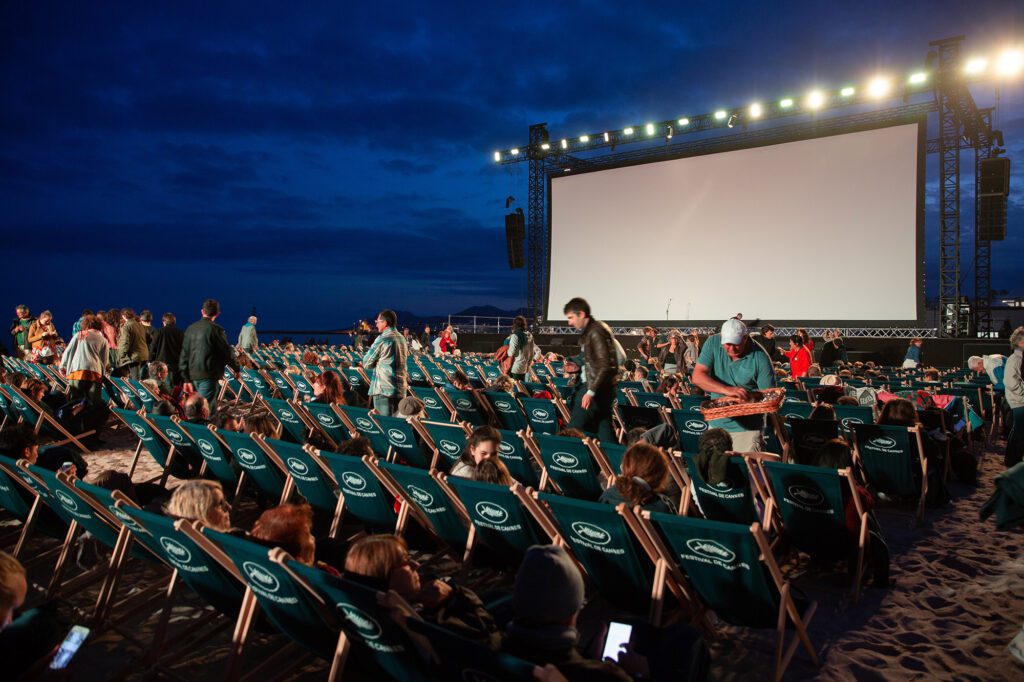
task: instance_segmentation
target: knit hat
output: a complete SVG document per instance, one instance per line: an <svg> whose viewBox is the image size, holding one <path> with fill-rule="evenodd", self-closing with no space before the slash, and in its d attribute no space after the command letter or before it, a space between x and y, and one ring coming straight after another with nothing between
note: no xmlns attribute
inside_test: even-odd
<svg viewBox="0 0 1024 682"><path fill-rule="evenodd" d="M735 318L731 318L724 322L721 328L721 344L741 344L748 334L748 330L745 324L740 320Z"/></svg>
<svg viewBox="0 0 1024 682"><path fill-rule="evenodd" d="M419 399L413 396L409 396L404 398L399 402L397 410L398 417L399 416L405 417L418 415L425 410L425 404Z"/></svg>
<svg viewBox="0 0 1024 682"><path fill-rule="evenodd" d="M579 611L583 604L584 596L584 582L579 570L563 547L552 545L534 545L527 550L516 576L512 604L516 617L538 623L553 623L566 621Z"/></svg>

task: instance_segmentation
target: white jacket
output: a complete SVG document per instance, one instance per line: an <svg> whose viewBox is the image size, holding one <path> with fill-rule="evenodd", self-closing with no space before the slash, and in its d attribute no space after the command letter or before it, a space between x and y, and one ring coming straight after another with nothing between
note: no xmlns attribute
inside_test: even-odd
<svg viewBox="0 0 1024 682"><path fill-rule="evenodd" d="M96 330L91 329L74 334L67 346L61 358L61 365L67 374L77 371L89 371L105 376L109 367L109 346L106 339L102 333Z"/></svg>

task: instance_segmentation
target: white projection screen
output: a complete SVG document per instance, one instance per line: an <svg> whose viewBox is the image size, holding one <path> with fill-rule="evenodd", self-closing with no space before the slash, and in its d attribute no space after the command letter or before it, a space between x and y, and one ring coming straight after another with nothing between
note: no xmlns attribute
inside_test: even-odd
<svg viewBox="0 0 1024 682"><path fill-rule="evenodd" d="M923 323L923 205L925 120L912 121L737 150L551 177L549 181L549 279L546 319L564 321L563 306L572 296L587 298L595 318L617 323L716 324L741 312L745 319L787 324L830 324L856 326L919 325Z"/></svg>

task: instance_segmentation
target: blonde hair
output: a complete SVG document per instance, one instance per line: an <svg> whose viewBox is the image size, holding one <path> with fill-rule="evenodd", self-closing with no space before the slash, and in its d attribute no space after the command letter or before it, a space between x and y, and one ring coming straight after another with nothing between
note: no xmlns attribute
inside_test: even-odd
<svg viewBox="0 0 1024 682"><path fill-rule="evenodd" d="M191 480L183 483L174 489L165 507L165 513L170 517L200 522L216 530L227 530L227 528L210 523L210 513L219 503L215 491L220 491L223 499L223 490L220 482L207 480Z"/></svg>
<svg viewBox="0 0 1024 682"><path fill-rule="evenodd" d="M25 578L25 570L21 563L15 558L5 552L0 551L0 610L5 610L10 608L13 604L16 595L11 591L10 586L12 576L20 575Z"/></svg>
<svg viewBox="0 0 1024 682"><path fill-rule="evenodd" d="M359 576L388 580L391 573L405 562L408 555L408 548L404 539L395 535L382 534L365 536L356 541L350 548L346 556L344 568L346 573L352 573Z"/></svg>

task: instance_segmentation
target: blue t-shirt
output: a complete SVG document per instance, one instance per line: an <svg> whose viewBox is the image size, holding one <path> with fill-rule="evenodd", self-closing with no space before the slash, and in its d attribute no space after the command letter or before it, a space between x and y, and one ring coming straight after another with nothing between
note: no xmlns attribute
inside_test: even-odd
<svg viewBox="0 0 1024 682"><path fill-rule="evenodd" d="M747 354L736 360L731 359L721 344L720 333L707 338L701 349L697 363L705 367L713 378L726 385L740 387L750 390L757 390L775 387L774 371L770 358L752 342L748 342ZM708 425L713 428L720 428L733 432L763 429L764 422L763 415L750 415L750 416L712 420ZM722 394L710 393L711 398L720 398Z"/></svg>

